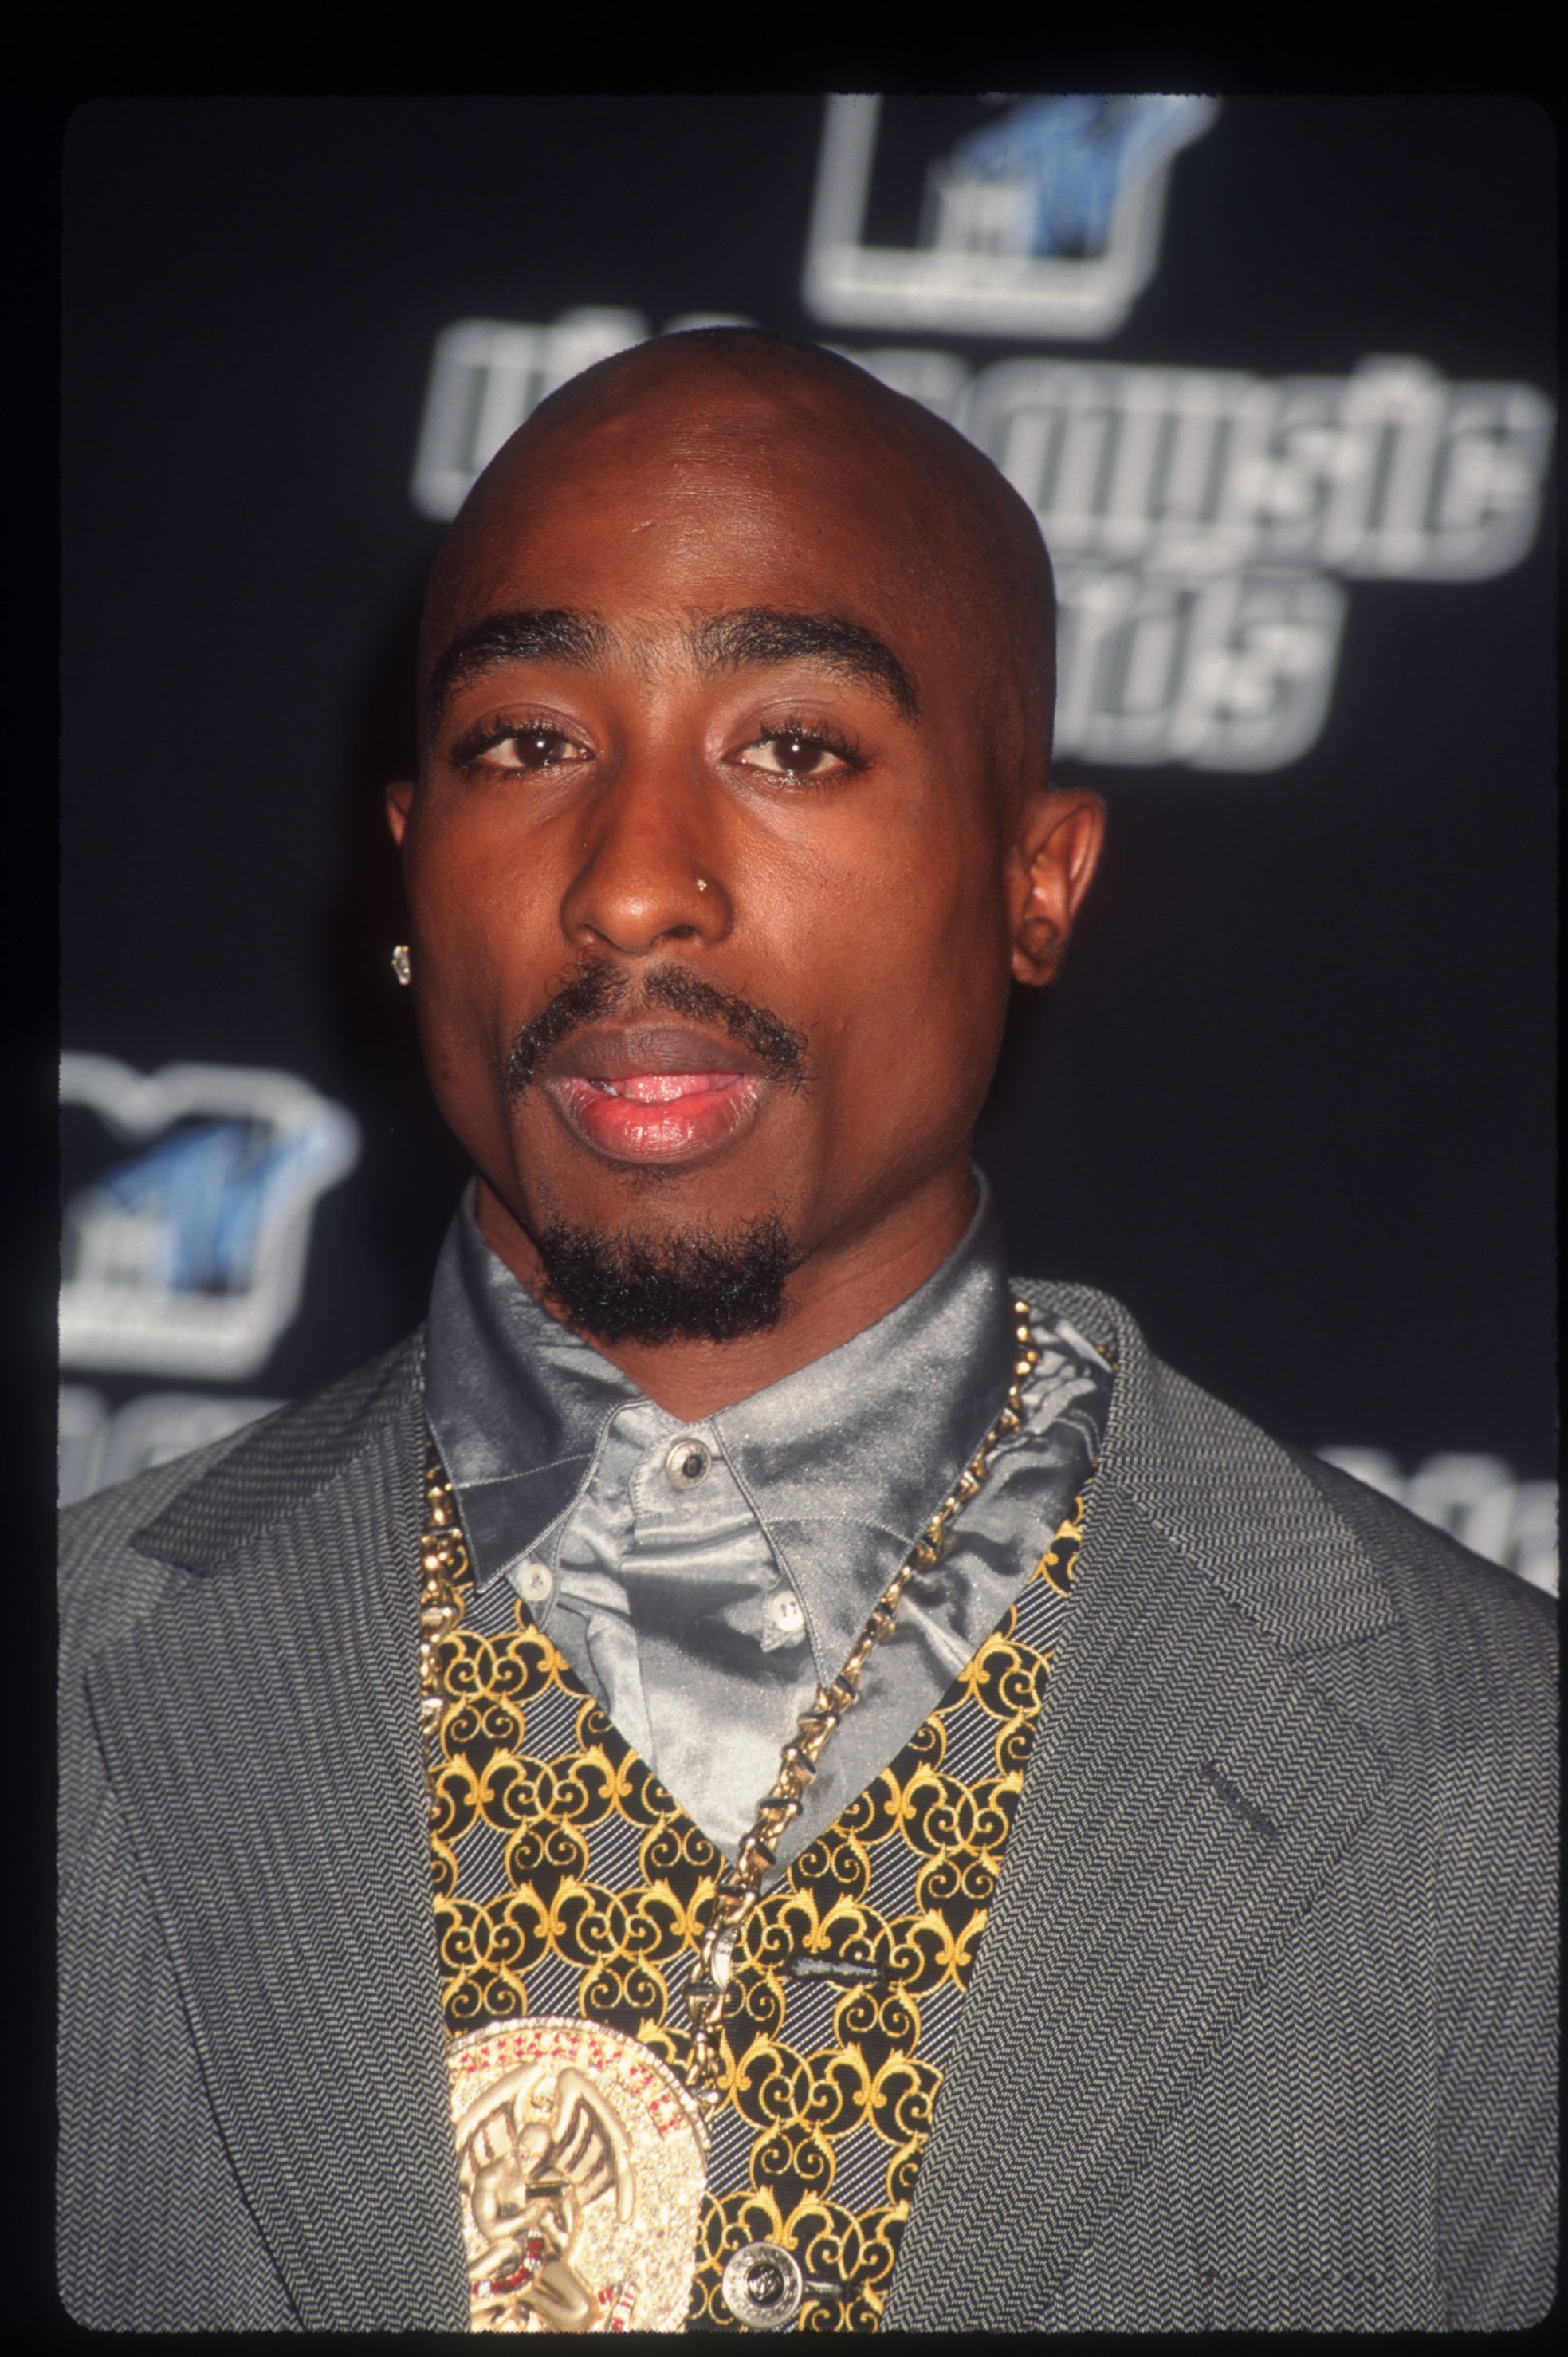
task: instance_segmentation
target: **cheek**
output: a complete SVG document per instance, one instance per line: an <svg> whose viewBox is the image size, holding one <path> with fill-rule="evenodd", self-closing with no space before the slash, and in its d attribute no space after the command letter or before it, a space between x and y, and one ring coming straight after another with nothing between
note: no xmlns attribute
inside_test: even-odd
<svg viewBox="0 0 1568 2357"><path fill-rule="evenodd" d="M516 830L471 821L462 825L429 823L411 834L404 866L407 897L418 940L422 995L434 1020L482 1026L496 1007L516 1007L519 1020L538 1002L540 971L560 959L559 896L544 863L520 843Z"/></svg>
<svg viewBox="0 0 1568 2357"><path fill-rule="evenodd" d="M967 1100L977 1066L988 1072L1000 1034L1009 985L1009 935L1002 879L983 858L956 859L946 831L900 841L883 836L874 859L842 856L828 864L803 901L805 920L799 929L799 965L816 1012L813 1028L826 1078L835 1073L857 1090L869 1085L889 1116L902 1093L929 1102L931 1090Z"/></svg>

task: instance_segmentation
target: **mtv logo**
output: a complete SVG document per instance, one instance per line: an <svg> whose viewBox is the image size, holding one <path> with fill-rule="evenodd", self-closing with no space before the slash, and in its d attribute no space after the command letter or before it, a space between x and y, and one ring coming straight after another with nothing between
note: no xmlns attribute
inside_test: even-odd
<svg viewBox="0 0 1568 2357"><path fill-rule="evenodd" d="M143 1077L111 1057L68 1053L61 1058L61 1102L92 1109L114 1135L139 1148L70 1197L66 1207L59 1329L62 1365L224 1378L246 1377L261 1367L299 1307L313 1212L321 1196L352 1168L360 1147L358 1127L348 1112L292 1074L249 1068L182 1064Z"/></svg>
<svg viewBox="0 0 1568 2357"><path fill-rule="evenodd" d="M817 317L839 325L1062 339L1102 338L1120 326L1154 272L1169 165L1215 121L1219 102L1200 96L1041 97L1018 100L1000 120L973 133L928 167L925 214L919 244L903 248L863 243L883 101L877 96L829 97L803 284L803 298Z"/></svg>

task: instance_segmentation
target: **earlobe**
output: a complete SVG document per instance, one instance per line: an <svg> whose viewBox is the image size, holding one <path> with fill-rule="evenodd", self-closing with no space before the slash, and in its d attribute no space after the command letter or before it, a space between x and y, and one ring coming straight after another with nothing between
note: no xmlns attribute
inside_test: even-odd
<svg viewBox="0 0 1568 2357"><path fill-rule="evenodd" d="M384 802L389 827L395 845L401 850L415 789L413 780L400 780L390 783L385 789Z"/></svg>
<svg viewBox="0 0 1568 2357"><path fill-rule="evenodd" d="M1056 927L1042 911L1027 910L1017 930L1012 958L1012 971L1015 980L1028 986L1041 986L1055 981L1060 969L1065 944Z"/></svg>

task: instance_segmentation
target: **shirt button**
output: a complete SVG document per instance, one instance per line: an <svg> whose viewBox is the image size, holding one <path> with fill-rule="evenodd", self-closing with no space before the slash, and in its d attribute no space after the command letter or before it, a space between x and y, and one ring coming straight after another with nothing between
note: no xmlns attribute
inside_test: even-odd
<svg viewBox="0 0 1568 2357"><path fill-rule="evenodd" d="M764 1603L764 1620L770 1628L782 1636L797 1637L805 1628L805 1615L800 1598L792 1590L782 1588L769 1595Z"/></svg>
<svg viewBox="0 0 1568 2357"><path fill-rule="evenodd" d="M726 2306L738 2321L753 2329L779 2329L791 2322L801 2306L804 2290L803 2272L793 2254L768 2241L747 2245L734 2254L724 2269L721 2289Z"/></svg>
<svg viewBox="0 0 1568 2357"><path fill-rule="evenodd" d="M713 1461L711 1450L699 1439L682 1437L672 1446L666 1456L665 1466L667 1476L672 1486L679 1490L694 1488L706 1478Z"/></svg>
<svg viewBox="0 0 1568 2357"><path fill-rule="evenodd" d="M537 1606L548 1601L553 1590L553 1577L548 1566L538 1559L529 1559L510 1566L507 1574L509 1583L519 1597L527 1603Z"/></svg>

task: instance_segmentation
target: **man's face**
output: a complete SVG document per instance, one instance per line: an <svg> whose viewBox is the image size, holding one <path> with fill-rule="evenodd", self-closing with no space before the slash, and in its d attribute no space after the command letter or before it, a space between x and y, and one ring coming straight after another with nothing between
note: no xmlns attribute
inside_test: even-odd
<svg viewBox="0 0 1568 2357"><path fill-rule="evenodd" d="M657 387L636 405L556 437L525 479L497 500L444 618L443 640L462 649L435 714L417 790L392 789L392 828L403 842L421 1030L439 1104L504 1214L533 1238L561 1222L659 1251L683 1236L728 1237L772 1222L795 1265L833 1255L967 1169L967 1143L1000 1039L1019 893L1016 812L988 772L988 716L962 642L924 571L899 487L843 427L810 427L745 390L703 402Z"/></svg>

